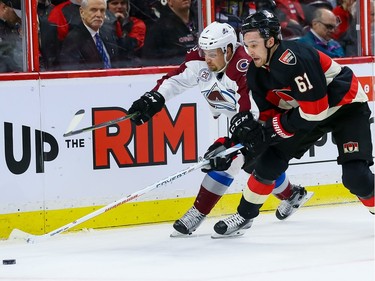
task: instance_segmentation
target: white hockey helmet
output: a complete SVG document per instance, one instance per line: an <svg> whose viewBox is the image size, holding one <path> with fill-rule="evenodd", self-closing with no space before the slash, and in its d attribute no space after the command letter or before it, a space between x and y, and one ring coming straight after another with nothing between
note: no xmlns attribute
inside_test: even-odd
<svg viewBox="0 0 375 281"><path fill-rule="evenodd" d="M201 32L198 43L201 50L213 50L219 48L221 48L224 54L226 53L228 44L232 44L233 48L233 52L236 48L237 42L237 36L235 31L233 27L226 23L212 22Z"/></svg>

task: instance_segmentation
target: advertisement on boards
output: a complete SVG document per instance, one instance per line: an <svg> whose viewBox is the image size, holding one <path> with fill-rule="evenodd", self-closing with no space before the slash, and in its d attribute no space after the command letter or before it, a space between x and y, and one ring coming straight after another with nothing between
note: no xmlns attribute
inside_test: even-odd
<svg viewBox="0 0 375 281"><path fill-rule="evenodd" d="M214 120L204 99L197 88L190 89L183 94L167 103L163 110L149 122L141 126L135 126L129 120L104 128L68 137L62 137L75 113L82 108L86 113L76 129L90 126L125 116L132 102L145 92L153 88L160 74L143 75L85 78L51 79L1 82L0 109L0 148L4 152L0 154L0 171L2 178L0 185L0 214L104 205L141 189L190 166L196 163L213 141L227 132L228 121L224 117ZM299 160L292 160L287 173L293 182L309 186L341 182L341 169L336 163L337 151L330 133L321 139ZM137 199L141 201L168 199L195 196L198 190L204 174L198 170ZM359 77L370 98L370 106L374 113L373 91L372 64L351 66ZM247 175L242 173L228 192L233 193L240 192L247 180Z"/></svg>

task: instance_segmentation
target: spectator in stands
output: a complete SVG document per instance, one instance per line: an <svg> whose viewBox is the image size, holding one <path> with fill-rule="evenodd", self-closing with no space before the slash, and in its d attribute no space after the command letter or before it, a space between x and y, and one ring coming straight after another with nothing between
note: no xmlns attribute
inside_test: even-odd
<svg viewBox="0 0 375 281"><path fill-rule="evenodd" d="M22 42L21 19L17 14L14 8L20 9L20 3L8 0L0 0L0 72L7 72L22 71L23 59Z"/></svg>
<svg viewBox="0 0 375 281"><path fill-rule="evenodd" d="M41 48L44 62L47 69L56 69L58 66L58 58L61 48L62 43L65 38L70 30L77 26L81 23L81 19L79 10L82 0L69 0L55 6L51 11L48 17L48 21L44 22L40 22L41 38Z"/></svg>
<svg viewBox="0 0 375 281"><path fill-rule="evenodd" d="M344 57L344 51L340 44L332 38L334 32L338 25L337 19L333 12L328 9L322 8L317 8L313 13L313 17L310 30L301 38L298 40L314 47L318 50L326 54L332 58Z"/></svg>
<svg viewBox="0 0 375 281"><path fill-rule="evenodd" d="M62 44L69 31L80 25L82 21L80 14L80 7L82 0L68 0L54 7L49 15L47 24L45 27L41 27L41 37L41 45L43 50L43 57L47 69L59 69L59 65L58 59ZM104 24L102 28L106 30L106 34L112 33L115 34L114 23L117 19L108 11L106 11L106 16Z"/></svg>
<svg viewBox="0 0 375 281"><path fill-rule="evenodd" d="M172 64L179 64L183 62L186 52L197 44L198 23L197 18L191 4L191 0L167 0L167 4L160 11L160 17L153 26L147 29L145 44L142 51L142 57L146 59L142 63L151 65Z"/></svg>
<svg viewBox="0 0 375 281"><path fill-rule="evenodd" d="M147 28L149 25L154 23L160 16L160 12L159 12L161 5L160 1L150 0L132 0L129 4L131 5L130 14L130 16L132 16L142 20L146 24Z"/></svg>
<svg viewBox="0 0 375 281"><path fill-rule="evenodd" d="M292 39L300 37L304 34L303 28L308 24L303 8L299 0L275 0L276 8L275 6L274 12L278 18L280 22L282 35L284 39ZM272 0L268 2L273 2Z"/></svg>
<svg viewBox="0 0 375 281"><path fill-rule="evenodd" d="M331 10L333 10L333 7L331 2L327 0L301 0L302 7L303 7L307 24L307 27L311 25L312 17L314 11L318 8L325 8ZM337 1L335 0L334 0L335 2Z"/></svg>
<svg viewBox="0 0 375 281"><path fill-rule="evenodd" d="M219 0L215 0L215 20L221 23L227 23L231 25L235 29L236 33L240 33L242 23L242 19L247 17L251 11L255 12L255 5L256 7L255 1L241 1Z"/></svg>
<svg viewBox="0 0 375 281"><path fill-rule="evenodd" d="M44 60L45 56L44 53L44 49L42 48L41 39L41 34L45 34L47 32L43 29L48 26L47 22L50 14L52 10L55 6L50 0L38 0L37 9L38 20L39 26L39 52L40 50L39 58L40 70L45 70L46 69L45 64L46 64Z"/></svg>
<svg viewBox="0 0 375 281"><path fill-rule="evenodd" d="M41 19L48 19L48 17L51 11L55 6L56 5L52 4L51 0L38 0L37 5L37 10L38 18L39 22Z"/></svg>
<svg viewBox="0 0 375 281"><path fill-rule="evenodd" d="M281 26L281 33L284 39L295 39L301 37L304 33L304 27L307 23L307 20L304 14L304 11L300 2L299 1L281 0L254 0L248 2L247 9L243 9L242 18L246 17L252 13L256 11L267 10L272 11L278 18L280 22Z"/></svg>
<svg viewBox="0 0 375 281"><path fill-rule="evenodd" d="M338 5L333 9L333 13L338 17L340 23L332 36L336 40L341 44L344 49L346 56L354 56L358 55L357 46L357 33L356 28L355 9L355 5L356 0L337 0Z"/></svg>
<svg viewBox="0 0 375 281"><path fill-rule="evenodd" d="M82 20L80 24L69 32L66 38L64 39L59 57L60 69L65 70L81 70L105 68L105 69L113 67L117 60L118 54L116 39L113 33L107 34L101 29L104 23L107 4L105 0L82 0L80 10L79 8L80 14Z"/></svg>
<svg viewBox="0 0 375 281"><path fill-rule="evenodd" d="M138 18L129 16L130 8L130 0L107 0L107 7L109 11L114 15L116 19L115 24L116 35L118 39L119 52L120 60L124 62L124 66L127 66L128 62L132 66L131 59L134 63L135 58L139 53L144 44L145 37L146 31L146 26L144 22Z"/></svg>

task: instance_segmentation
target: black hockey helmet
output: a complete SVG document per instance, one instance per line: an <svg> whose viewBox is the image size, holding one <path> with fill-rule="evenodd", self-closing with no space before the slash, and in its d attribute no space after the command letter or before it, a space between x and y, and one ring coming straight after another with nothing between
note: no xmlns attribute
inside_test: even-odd
<svg viewBox="0 0 375 281"><path fill-rule="evenodd" d="M281 32L281 27L278 19L275 14L268 10L261 10L247 17L242 25L241 31L243 35L250 31L258 30L263 38L267 39L274 37L277 41Z"/></svg>

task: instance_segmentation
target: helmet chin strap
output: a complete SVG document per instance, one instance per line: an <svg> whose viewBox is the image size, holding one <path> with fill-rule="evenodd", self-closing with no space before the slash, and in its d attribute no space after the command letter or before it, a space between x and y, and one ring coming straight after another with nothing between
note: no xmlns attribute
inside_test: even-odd
<svg viewBox="0 0 375 281"><path fill-rule="evenodd" d="M268 66L271 56L270 58L271 54L271 50L274 45L270 47L267 47L267 42L269 39L270 38L264 40L265 49L266 48L267 50L267 54L266 63Z"/></svg>
<svg viewBox="0 0 375 281"><path fill-rule="evenodd" d="M225 71L227 67L228 64L233 57L234 56L234 52L233 50L232 55L230 59L228 60L227 61L227 56L228 46L225 50L225 52L223 52L224 56L224 59L225 65L221 70L217 71L216 72L216 73L220 73Z"/></svg>

